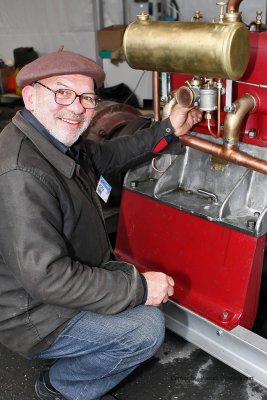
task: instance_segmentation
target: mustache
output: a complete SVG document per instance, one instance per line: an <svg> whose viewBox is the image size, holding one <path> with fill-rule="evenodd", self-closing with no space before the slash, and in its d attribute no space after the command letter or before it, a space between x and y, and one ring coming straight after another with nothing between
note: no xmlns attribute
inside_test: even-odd
<svg viewBox="0 0 267 400"><path fill-rule="evenodd" d="M84 115L80 115L76 114L73 112L67 112L63 110L62 110L58 112L56 116L59 118L70 119L74 120L78 122L85 122L85 117Z"/></svg>

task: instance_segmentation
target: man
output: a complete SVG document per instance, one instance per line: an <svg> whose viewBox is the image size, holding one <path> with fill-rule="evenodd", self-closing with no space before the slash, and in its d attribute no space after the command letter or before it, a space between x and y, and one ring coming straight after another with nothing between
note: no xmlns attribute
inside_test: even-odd
<svg viewBox="0 0 267 400"><path fill-rule="evenodd" d="M97 192L101 194L97 181L102 182L107 174L125 169L143 157L144 153L153 156L177 136L183 134L202 118L199 111L174 108L170 118L130 137L100 144L78 139L91 122L97 101L95 89L103 84L105 73L95 62L79 54L62 50L41 57L23 67L17 76L17 83L21 87L25 108L17 113L0 135L0 214L1 226L0 249L0 341L8 348L28 358L50 359L55 361L49 369L44 370L37 382L35 388L38 398L48 400L94 400L114 398L106 394L141 363L153 355L158 349L164 338L164 318L158 306L173 294L174 281L171 277L159 272L138 273L134 266L115 260L107 235Z"/></svg>

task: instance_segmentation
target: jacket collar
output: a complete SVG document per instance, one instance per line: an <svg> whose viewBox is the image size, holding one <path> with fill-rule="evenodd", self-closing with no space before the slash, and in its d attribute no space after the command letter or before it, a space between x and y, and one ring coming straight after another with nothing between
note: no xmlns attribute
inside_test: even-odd
<svg viewBox="0 0 267 400"><path fill-rule="evenodd" d="M68 178L72 178L76 166L76 162L71 158L66 155L60 151L51 143L44 137L26 120L21 116L20 111L18 111L13 118L12 121L15 126L22 131L25 136L30 140L39 151L58 171Z"/></svg>

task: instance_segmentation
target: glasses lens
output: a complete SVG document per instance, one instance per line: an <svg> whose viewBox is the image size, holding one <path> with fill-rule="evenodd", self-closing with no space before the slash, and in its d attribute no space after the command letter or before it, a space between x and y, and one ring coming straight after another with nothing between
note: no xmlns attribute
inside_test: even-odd
<svg viewBox="0 0 267 400"><path fill-rule="evenodd" d="M55 100L58 104L67 106L72 104L78 96L82 105L85 109L91 109L95 108L98 102L98 97L94 94L87 94L85 93L79 96L73 91L69 89L58 89L55 93Z"/></svg>
<svg viewBox="0 0 267 400"><path fill-rule="evenodd" d="M55 98L57 103L63 105L69 105L75 100L76 96L75 92L71 90L65 89L60 89L55 92Z"/></svg>
<svg viewBox="0 0 267 400"><path fill-rule="evenodd" d="M85 94L81 95L81 103L84 108L89 108L87 109L94 108L95 108L97 104L98 100L96 95L92 94Z"/></svg>

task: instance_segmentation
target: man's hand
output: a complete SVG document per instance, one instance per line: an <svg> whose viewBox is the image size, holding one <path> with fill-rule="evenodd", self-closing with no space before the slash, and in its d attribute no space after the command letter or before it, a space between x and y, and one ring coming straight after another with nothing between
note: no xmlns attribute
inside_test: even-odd
<svg viewBox="0 0 267 400"><path fill-rule="evenodd" d="M191 129L193 125L201 121L202 117L202 112L197 108L186 108L179 106L181 105L176 104L173 108L170 115L170 121L172 125L175 130L175 135L178 137L186 133Z"/></svg>
<svg viewBox="0 0 267 400"><path fill-rule="evenodd" d="M162 302L166 303L169 297L173 295L174 291L174 282L173 278L163 273L159 272L155 272L151 271L152 272L147 272L143 273L144 276L147 282L147 287L148 291L147 300L145 304L146 305L159 306Z"/></svg>

